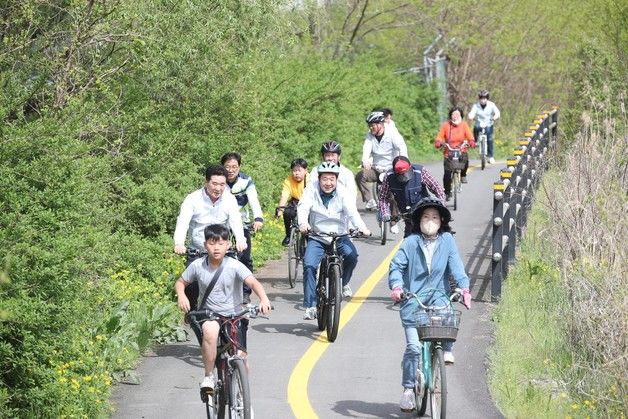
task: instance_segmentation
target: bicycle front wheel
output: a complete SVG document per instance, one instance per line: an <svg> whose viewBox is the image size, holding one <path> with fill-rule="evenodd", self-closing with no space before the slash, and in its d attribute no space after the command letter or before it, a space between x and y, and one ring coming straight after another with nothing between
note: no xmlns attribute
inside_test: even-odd
<svg viewBox="0 0 628 419"><path fill-rule="evenodd" d="M453 209L457 211L458 201L458 195L460 184L460 173L461 172L457 171L453 173L453 183L452 187L453 199Z"/></svg>
<svg viewBox="0 0 628 419"><path fill-rule="evenodd" d="M288 276L290 288L294 288L298 274L298 249L299 243L297 231L295 228L292 228L290 234L290 239L288 249Z"/></svg>
<svg viewBox="0 0 628 419"><path fill-rule="evenodd" d="M380 221L381 241L381 245L385 245L387 240L387 225L388 223L382 220L383 221Z"/></svg>
<svg viewBox="0 0 628 419"><path fill-rule="evenodd" d="M230 419L251 419L250 398L250 391L247 371L243 359L237 358L231 360L231 368L229 390L229 409Z"/></svg>
<svg viewBox="0 0 628 419"><path fill-rule="evenodd" d="M432 418L436 419L445 418L446 416L446 402L447 396L446 377L445 364L443 358L443 353L442 348L438 347L434 349L432 357L432 382L430 386L430 403Z"/></svg>
<svg viewBox="0 0 628 419"><path fill-rule="evenodd" d="M327 308L327 337L329 342L334 342L337 336L339 325L342 296L342 282L339 265L334 264L329 267L329 272L328 276L329 280L328 287L329 285Z"/></svg>
<svg viewBox="0 0 628 419"><path fill-rule="evenodd" d="M326 273L326 267L322 263L319 267L319 277L316 290L317 312L317 325L319 330L322 331L325 329L327 320L327 308L326 308L328 300L327 296L328 290L325 277Z"/></svg>

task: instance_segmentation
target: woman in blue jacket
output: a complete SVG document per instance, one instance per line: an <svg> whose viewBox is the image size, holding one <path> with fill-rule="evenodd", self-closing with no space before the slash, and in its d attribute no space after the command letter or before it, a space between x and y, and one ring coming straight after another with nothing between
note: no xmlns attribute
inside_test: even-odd
<svg viewBox="0 0 628 419"><path fill-rule="evenodd" d="M465 272L450 226L451 214L441 201L435 198L425 198L416 205L412 213L413 233L404 240L391 262L389 272L389 287L392 291L391 298L396 302L400 301L404 290L418 295L424 290L434 288L450 293L449 279L452 275L458 287L462 288L463 304L470 309L471 296L469 290L469 279ZM421 345L416 327L416 313L419 303L412 297L401 302L400 318L405 332L406 346L402 364L403 370L402 383L404 390L400 404L401 411L414 411L415 405L413 392L421 349ZM452 353L453 342L443 343L445 363L453 364L454 358ZM445 305L443 296L433 296L421 302L428 304Z"/></svg>

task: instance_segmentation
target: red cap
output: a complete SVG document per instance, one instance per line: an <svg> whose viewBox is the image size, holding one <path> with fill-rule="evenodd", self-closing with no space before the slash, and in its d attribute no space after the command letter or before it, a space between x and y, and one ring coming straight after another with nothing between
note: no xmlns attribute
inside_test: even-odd
<svg viewBox="0 0 628 419"><path fill-rule="evenodd" d="M411 169L411 164L406 161L402 159L400 159L395 163L394 168L394 170L396 174L401 174L406 172Z"/></svg>

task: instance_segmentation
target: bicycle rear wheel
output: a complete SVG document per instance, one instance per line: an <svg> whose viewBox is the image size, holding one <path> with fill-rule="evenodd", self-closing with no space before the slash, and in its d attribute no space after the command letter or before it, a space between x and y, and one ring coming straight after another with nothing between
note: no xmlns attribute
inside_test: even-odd
<svg viewBox="0 0 628 419"><path fill-rule="evenodd" d="M322 331L325 329L327 321L327 311L326 306L328 301L327 296L328 291L325 277L327 268L323 263L319 267L319 278L317 284L316 292L317 310L317 325L319 330Z"/></svg>
<svg viewBox="0 0 628 419"><path fill-rule="evenodd" d="M297 230L293 227L290 232L290 240L288 248L288 276L290 288L294 288L298 274L298 266L299 262L298 255L298 245L299 247Z"/></svg>
<svg viewBox="0 0 628 419"><path fill-rule="evenodd" d="M446 416L446 402L447 396L446 377L445 364L443 358L443 353L442 348L438 347L434 349L432 357L432 383L430 387L430 405L432 418L437 419L444 419Z"/></svg>
<svg viewBox="0 0 628 419"><path fill-rule="evenodd" d="M342 281L340 273L340 267L336 264L332 264L329 268L328 276L329 280L328 284L329 288L328 294L329 298L327 302L327 337L329 342L335 342L338 333L342 296Z"/></svg>
<svg viewBox="0 0 628 419"><path fill-rule="evenodd" d="M229 415L230 419L251 419L250 398L250 392L247 369L242 358L235 358L231 360L231 367L229 389L229 402L230 406L229 411Z"/></svg>

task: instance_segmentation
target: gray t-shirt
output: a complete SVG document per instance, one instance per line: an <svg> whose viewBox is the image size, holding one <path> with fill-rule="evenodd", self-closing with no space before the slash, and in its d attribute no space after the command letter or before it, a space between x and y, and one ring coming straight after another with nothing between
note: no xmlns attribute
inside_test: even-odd
<svg viewBox="0 0 628 419"><path fill-rule="evenodd" d="M207 299L207 303L205 307L218 314L228 316L240 311L243 300L243 282L247 277L252 275L251 271L242 263L230 257L225 257L222 263L223 269L215 285ZM199 281L199 288L198 307L201 308L201 300L209 284L212 280L217 269L215 269L208 264L208 257L204 257L196 260L190 264L182 274L183 279L187 284Z"/></svg>

